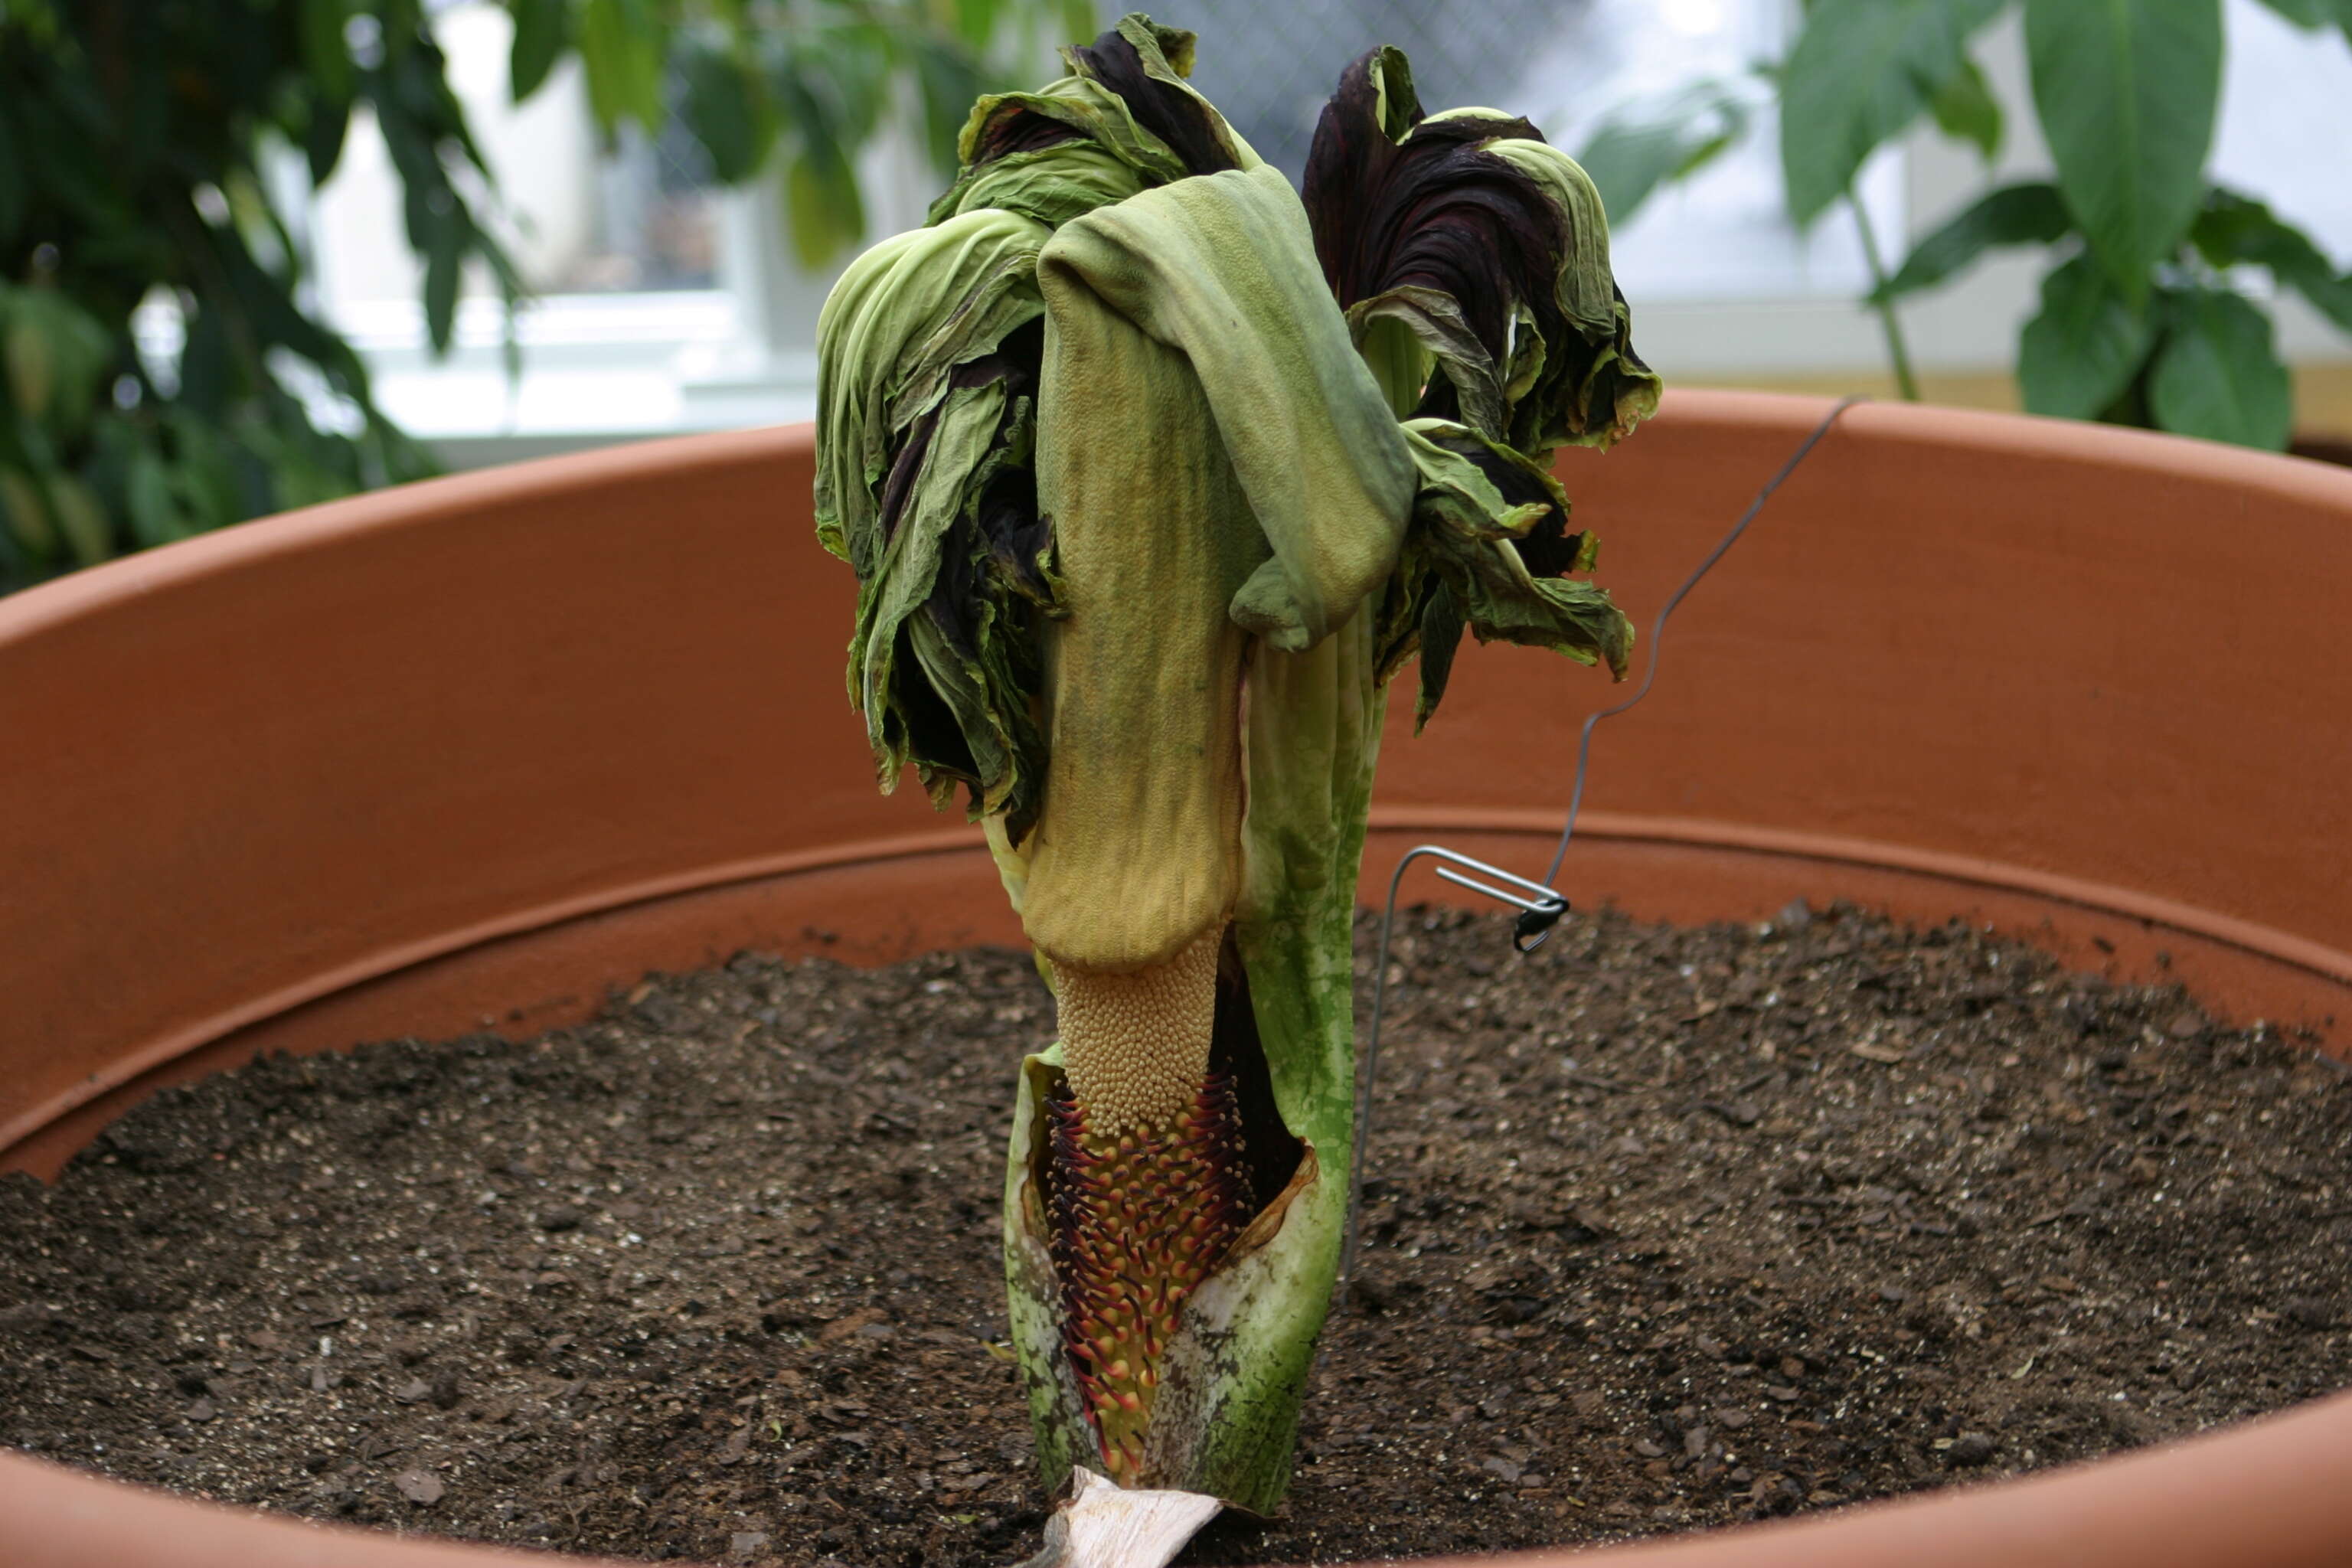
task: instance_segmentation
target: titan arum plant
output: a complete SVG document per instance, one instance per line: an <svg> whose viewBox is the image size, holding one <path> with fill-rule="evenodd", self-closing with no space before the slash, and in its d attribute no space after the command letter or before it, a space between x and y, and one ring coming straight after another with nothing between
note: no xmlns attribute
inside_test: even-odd
<svg viewBox="0 0 2352 1568"><path fill-rule="evenodd" d="M1526 121L1481 108L1424 115L1401 52L1379 48L1347 68L1319 122L1301 197L1188 83L1195 38L1138 15L1064 56L1070 74L1037 90L982 99L961 139L961 174L922 227L870 249L842 278L822 315L817 530L861 584L847 676L887 791L910 764L943 809L963 787L1058 1002L1058 1044L1021 1066L1003 1212L1012 1325L1049 1486L1078 1465L1124 1487L1177 1488L1267 1513L1286 1488L1301 1394L1344 1238L1353 1102L1351 916L1387 681L1418 654L1420 718L1436 708L1462 634L1552 649L1622 675L1633 631L1603 591L1573 576L1594 563L1549 468L1559 446L1610 447L1656 407L1658 379L1634 354L1592 184Z"/></svg>

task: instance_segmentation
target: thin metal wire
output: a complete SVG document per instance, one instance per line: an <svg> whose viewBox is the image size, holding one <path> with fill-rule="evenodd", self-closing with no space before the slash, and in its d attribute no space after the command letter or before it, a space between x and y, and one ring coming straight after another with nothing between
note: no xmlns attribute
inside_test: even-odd
<svg viewBox="0 0 2352 1568"><path fill-rule="evenodd" d="M1372 1015L1359 1081L1350 1173L1349 1218L1338 1283L1343 1292L1352 1279L1360 1235L1362 1188L1379 1058L1393 917L1404 872L1417 858L1434 858L1473 869L1518 889L1515 894L1438 866L1437 876L1521 910L1514 924L1513 947L1523 954L1540 945L1556 921L1570 910L1569 900L1554 888L1575 829L1584 795L1593 733L1599 722L1631 710L1649 695L1658 672L1667 623L1675 609L1747 531L1774 492L1811 454L1846 410L1865 398L1851 395L1837 402L1758 492L1734 524L1668 598L1654 624L1643 680L1629 699L1589 715L1581 729L1569 807L1558 845L1542 881L1531 881L1434 844L1416 847L1401 858L1391 877L1382 914L1375 966Z"/></svg>

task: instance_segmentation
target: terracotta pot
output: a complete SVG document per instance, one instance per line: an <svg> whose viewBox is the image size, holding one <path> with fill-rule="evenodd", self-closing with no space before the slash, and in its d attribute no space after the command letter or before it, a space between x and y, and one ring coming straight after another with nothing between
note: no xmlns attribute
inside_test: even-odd
<svg viewBox="0 0 2352 1568"><path fill-rule="evenodd" d="M156 552L0 601L0 1161L47 1173L139 1096L268 1049L320 1050L397 1033L526 1032L576 1019L648 966L688 967L749 946L871 961L1017 934L975 834L908 793L880 798L838 682L851 585L811 539L809 434L788 428L615 449L379 493ZM2352 1029L2352 473L2195 442L1996 416L1874 405L1853 410L1680 616L1656 697L1600 734L1589 807L1562 884L1577 901L1680 919L1765 916L1795 896L1851 898L1922 921L1965 913L2120 978L2180 978L2228 1016L2312 1024L2338 1049ZM2193 1444L2033 1480L1623 1553L1665 1564L2339 1564L2352 1561L2352 1400L2341 1397ZM1558 660L1496 648L1465 657L1430 737L1389 737L1367 886L1423 838L1537 870L1558 824L1581 714L1621 693ZM1693 393L1614 456L1566 458L1568 489L1605 542L1602 574L1642 622L1824 409L1812 400ZM489 1564L499 1554L229 1513L8 1458L0 1456L0 1555L16 1567Z"/></svg>

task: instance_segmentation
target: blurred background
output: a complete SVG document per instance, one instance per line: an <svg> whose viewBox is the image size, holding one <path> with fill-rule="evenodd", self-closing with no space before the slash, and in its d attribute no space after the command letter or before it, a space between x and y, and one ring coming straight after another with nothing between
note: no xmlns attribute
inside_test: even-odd
<svg viewBox="0 0 2352 1568"><path fill-rule="evenodd" d="M0 588L306 501L430 473L668 434L811 417L816 310L843 262L870 239L920 223L974 94L1058 75L1052 48L1113 18L1076 0L0 0ZM1195 81L1264 154L1297 177L1318 110L1343 64L1380 42L1407 50L1425 107L1482 104L1525 115L1586 161L1611 207L1614 261L1644 356L1673 384L1853 392L2115 420L2352 458L2352 0L1164 0L1152 14L1201 34ZM2119 16L2134 47L2116 55L2095 31Z"/></svg>

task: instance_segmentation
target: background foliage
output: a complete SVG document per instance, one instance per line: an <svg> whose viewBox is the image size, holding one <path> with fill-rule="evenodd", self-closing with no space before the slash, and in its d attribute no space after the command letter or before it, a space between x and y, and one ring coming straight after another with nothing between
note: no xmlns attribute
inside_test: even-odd
<svg viewBox="0 0 2352 1568"><path fill-rule="evenodd" d="M310 304L294 204L333 174L355 114L373 115L401 182L406 240L423 260L424 320L436 353L449 345L462 282L477 268L513 308L524 286L496 236L497 187L453 93L425 0L0 0L0 590L247 518L431 472L431 459L376 408L364 365ZM505 0L515 22L509 80L518 101L537 90L567 55L582 60L592 110L607 135L631 121L653 132L676 107L727 184L782 165L793 243L804 264L821 266L861 239L865 223L852 160L894 104L908 104L944 163L974 95L1030 71L1048 42L1095 31L1088 0ZM134 310L157 299L174 307L146 340L133 334Z"/></svg>
<svg viewBox="0 0 2352 1568"><path fill-rule="evenodd" d="M1580 153L1619 224L1663 184L1692 174L1752 130L1759 106L1777 97L1784 192L1790 218L1805 226L1842 205L1859 225L1897 379L1916 397L1894 302L1948 281L1996 247L2038 247L2049 258L2039 313L2021 329L2016 364L2029 411L2137 425L2275 449L2286 446L2292 421L2291 380L2275 350L2271 318L2244 287L2249 269L2304 296L2338 327L2352 333L2352 283L2307 237L2250 196L2213 184L2204 173L2216 124L2224 44L2221 0L1811 0L1790 53L1742 80L1705 80L1611 118ZM1920 240L1896 268L1886 268L1853 190L1862 165L1877 148L1927 116L1944 134L1973 144L1990 167L2004 142L2003 112L1967 50L1971 37L2013 5L2021 9L2035 113L2056 167L2054 180L1993 188ZM2263 0L2299 28L2352 30L2352 0Z"/></svg>

